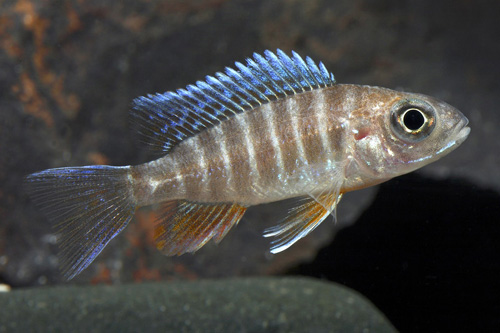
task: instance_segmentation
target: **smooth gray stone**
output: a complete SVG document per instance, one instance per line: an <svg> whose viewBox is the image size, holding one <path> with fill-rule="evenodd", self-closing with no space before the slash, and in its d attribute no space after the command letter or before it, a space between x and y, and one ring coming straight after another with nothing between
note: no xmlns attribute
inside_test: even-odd
<svg viewBox="0 0 500 333"><path fill-rule="evenodd" d="M112 286L65 286L18 290L0 294L0 331L87 332L312 332L395 332L394 328L375 306L358 293L339 285L303 278L250 278L238 279L189 282L170 282Z"/></svg>

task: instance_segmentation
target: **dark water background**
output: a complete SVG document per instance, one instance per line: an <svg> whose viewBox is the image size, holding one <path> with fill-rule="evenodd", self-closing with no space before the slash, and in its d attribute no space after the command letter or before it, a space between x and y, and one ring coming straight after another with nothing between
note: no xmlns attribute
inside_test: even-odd
<svg viewBox="0 0 500 333"><path fill-rule="evenodd" d="M456 178L440 181L426 179L416 175L408 175L382 185L373 204L365 211L353 226L340 231L332 243L321 249L313 261L296 266L289 273L311 276L339 282L360 292L374 302L396 327L403 331L461 331L480 327L486 331L495 331L500 325L500 304L497 300L500 290L499 274L500 270L499 256L500 244L496 241L500 237L498 204L500 200L498 192L479 188L473 184Z"/></svg>
<svg viewBox="0 0 500 333"><path fill-rule="evenodd" d="M29 201L20 185L25 174L52 167L95 164L127 165L141 163L153 158L137 145L128 128L128 111L133 97L179 88L265 49L293 50L323 62L341 83L367 84L428 94L444 100L460 109L470 119L471 136L456 152L418 172L383 184L374 198L374 190L347 195L340 206L339 227L356 223L337 232L328 221L305 239L277 257L268 254L269 242L261 237L263 229L272 225L283 208L278 204L253 208L218 246L209 244L195 255L169 259L156 252L152 238L153 215L146 209L139 211L128 229L108 246L89 269L72 282L82 284L138 282L154 280L191 280L240 276L299 274L340 282L367 296L401 331L448 331L467 328L494 330L500 328L500 253L498 243L500 232L500 140L497 130L500 126L500 80L499 3L485 0L437 1L362 1L245 1L203 0L179 1L66 1L50 2L25 0L3 3L0 12L0 256L0 281L15 288L63 283L57 269L56 244L49 223Z"/></svg>

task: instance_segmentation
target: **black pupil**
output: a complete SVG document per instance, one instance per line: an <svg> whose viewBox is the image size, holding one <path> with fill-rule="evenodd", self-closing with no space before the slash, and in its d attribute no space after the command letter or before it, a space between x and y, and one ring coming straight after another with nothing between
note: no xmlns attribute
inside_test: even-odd
<svg viewBox="0 0 500 333"><path fill-rule="evenodd" d="M421 128L425 121L425 119L421 111L414 109L410 109L404 114L403 118L403 122L404 124L409 130L413 131L417 130Z"/></svg>

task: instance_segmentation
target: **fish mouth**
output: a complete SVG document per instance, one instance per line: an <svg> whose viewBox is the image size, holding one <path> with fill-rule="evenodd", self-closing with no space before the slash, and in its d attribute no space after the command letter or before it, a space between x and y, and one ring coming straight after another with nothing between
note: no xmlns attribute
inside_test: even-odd
<svg viewBox="0 0 500 333"><path fill-rule="evenodd" d="M441 157L448 154L448 153L452 151L456 148L462 143L466 140L471 130L468 126L467 126L469 122L467 118L463 117L461 121L457 124L455 132L456 134L452 136L454 139L450 141L447 145L437 152L437 155L441 155Z"/></svg>
<svg viewBox="0 0 500 333"><path fill-rule="evenodd" d="M455 143L457 146L461 144L462 142L466 140L470 132L470 127L467 127L468 123L469 122L467 118L464 118L461 122L461 126L458 127L460 128L456 136Z"/></svg>

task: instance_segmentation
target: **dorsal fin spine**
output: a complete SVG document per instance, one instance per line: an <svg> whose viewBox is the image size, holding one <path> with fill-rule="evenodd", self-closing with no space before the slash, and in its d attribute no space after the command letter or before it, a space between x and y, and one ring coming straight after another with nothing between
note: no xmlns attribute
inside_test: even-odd
<svg viewBox="0 0 500 333"><path fill-rule="evenodd" d="M246 64L235 62L235 69L226 67L223 73L218 71L215 76L207 76L204 81L198 81L193 85L189 85L184 89L179 89L175 92L168 92L161 94L149 95L135 99L132 118L137 124L142 141L160 152L165 153L181 141L238 114L270 102L296 94L333 85L335 81L333 75L327 71L323 63L316 64L310 57L302 58L293 51L291 56L278 49L276 53L266 50L262 55L254 53L252 58L246 59Z"/></svg>
<svg viewBox="0 0 500 333"><path fill-rule="evenodd" d="M196 85L191 85L190 87L192 92L196 92L196 97L197 97L209 107L213 110L214 110L217 118L224 116L224 112L226 108L226 107L213 97L211 92L209 91L205 91L203 88L203 83L202 81L198 81L197 80Z"/></svg>
<svg viewBox="0 0 500 333"><path fill-rule="evenodd" d="M230 109L222 100L213 89L210 89L210 88L206 82L200 81L196 81L196 85L198 88L204 95L208 99L212 101L214 103L208 103L208 105L213 105L215 102L215 106L217 109L218 113L227 117L226 110Z"/></svg>
<svg viewBox="0 0 500 333"><path fill-rule="evenodd" d="M212 99L201 91L197 86L193 85L187 85L187 90L192 94L192 98L199 102L203 105L202 109L208 108L213 110L214 111L214 115L219 121L222 119L226 118L223 113L221 113L219 109L216 108L216 106L211 105L210 102Z"/></svg>
<svg viewBox="0 0 500 333"><path fill-rule="evenodd" d="M307 77L307 69L302 67L300 61L298 61L294 62L291 58L282 51L278 49L278 55L282 62L286 62L287 67L294 71L293 75L298 78L302 78L299 83L300 85L303 89L303 91L309 91L314 89L313 85L311 85L310 78Z"/></svg>
<svg viewBox="0 0 500 333"><path fill-rule="evenodd" d="M166 120L170 122L171 120L170 114L168 115L158 112L154 112L146 113L143 109L138 110L145 116L149 118L152 123L156 125L162 123ZM153 109L161 109L161 105L154 98L156 97L153 95L149 95L146 97L140 97L135 101L139 100L141 105L149 105ZM152 146L161 146L167 149L170 147L168 143L163 141L160 137L145 134L150 138L150 142L145 142ZM167 135L178 140L184 139L187 135L181 132L180 132L178 128L173 128L174 132ZM141 122L139 123L140 127L144 129L143 133L147 133L152 130ZM160 102L164 101L165 97L163 97L158 101ZM160 130L164 128L163 126L158 126ZM176 136L175 132L179 133Z"/></svg>
<svg viewBox="0 0 500 333"><path fill-rule="evenodd" d="M276 88L277 86L272 80L259 69L257 64L251 59L247 59L247 68L250 73L258 80L263 87L263 94L270 100L274 100L280 97L276 94L277 90Z"/></svg>
<svg viewBox="0 0 500 333"><path fill-rule="evenodd" d="M313 74L310 70L307 65L301 57L294 51L292 51L293 58L295 61L295 63L299 65L302 71L301 72L306 76L309 83L314 82L315 84L311 86L312 90L321 86L319 82L316 79Z"/></svg>
<svg viewBox="0 0 500 333"><path fill-rule="evenodd" d="M310 90L304 87L310 87L309 83L307 83L301 73L296 67L293 63L290 58L285 55L283 51L279 50L278 53L278 58L281 63L282 63L284 68L286 68L290 75L294 80L297 84L297 89L303 91Z"/></svg>
<svg viewBox="0 0 500 333"><path fill-rule="evenodd" d="M203 86L203 91L210 91L212 95L210 96L215 99L233 113L240 113L244 111L242 107L233 102L226 94L229 94L229 92L226 88L226 92L216 90L217 85L211 79L211 77L206 77L207 82L202 82ZM218 80L213 79L216 81Z"/></svg>
<svg viewBox="0 0 500 333"><path fill-rule="evenodd" d="M172 126L170 127L175 128L176 132L184 136L188 136L182 130L188 134L188 135L192 135L196 133L197 129L193 127L191 123L186 122L187 118L187 112L182 109L172 107L171 110L174 112L170 112L166 118L170 123L171 125L174 124L178 126ZM173 100L172 96L175 96L175 93L170 93L166 96L161 96L164 98L168 96L169 105L171 105ZM178 125L183 124L183 127Z"/></svg>
<svg viewBox="0 0 500 333"><path fill-rule="evenodd" d="M267 86L271 85L270 90L271 92L276 98L277 99L286 95L285 91L283 91L275 81L273 81L271 77L263 71L262 70L256 62L251 59L248 59L247 61L251 71L258 75L261 80L261 81L265 81L266 85ZM258 55L254 55L255 58Z"/></svg>
<svg viewBox="0 0 500 333"><path fill-rule="evenodd" d="M244 92L240 86L231 81L229 77L225 74L219 72L215 74L218 80L219 80L222 87L226 87L228 89L232 90L237 97L239 98L242 103L246 104L247 107L251 108L254 106L248 101L250 100L254 100L254 98L250 95Z"/></svg>
<svg viewBox="0 0 500 333"><path fill-rule="evenodd" d="M254 107L258 105L262 105L262 102L257 99L251 92L254 92L257 96L259 91L255 91L255 87L252 86L250 82L248 82L246 78L242 75L233 69L228 67L226 67L226 73L228 74L229 78L233 78L237 80L235 81L238 81L234 83L238 85L241 83L246 83L245 86L240 87L256 102L256 104L252 106Z"/></svg>
<svg viewBox="0 0 500 333"><path fill-rule="evenodd" d="M320 86L326 86L326 84L321 75L321 73L319 69L312 59L310 57L306 57L306 62L309 67L313 72L313 74L318 82L320 83Z"/></svg>
<svg viewBox="0 0 500 333"><path fill-rule="evenodd" d="M299 78L303 78L300 72L296 71L296 67L294 66L292 61L285 55L283 51L279 50L277 57L275 54L276 61L281 65L280 67L284 69L290 78L292 82L295 82L296 86L294 86L294 90L298 93L306 91L304 85L300 82Z"/></svg>
<svg viewBox="0 0 500 333"><path fill-rule="evenodd" d="M249 58L247 61L249 68L262 82L264 82L276 99L287 95L286 93L280 86L276 81L279 79L275 72L274 79L272 74L274 71L270 65L260 54L254 53L254 57L255 61Z"/></svg>
<svg viewBox="0 0 500 333"><path fill-rule="evenodd" d="M188 91L184 89L178 89L177 91L180 98L179 99L179 103L186 103L187 105L192 107L195 113L201 118L207 122L213 125L213 121L217 121L217 118L213 115L207 112L201 108L197 105L196 101L190 101L194 99L193 98L189 92L190 91ZM185 108L189 110L189 107Z"/></svg>
<svg viewBox="0 0 500 333"><path fill-rule="evenodd" d="M295 80L279 60L276 55L268 50L264 52L267 57L267 60L273 69L280 78L282 82L287 85L291 89L291 93L293 94L297 94L298 83ZM294 81L296 85L297 83L297 87L293 86Z"/></svg>
<svg viewBox="0 0 500 333"><path fill-rule="evenodd" d="M241 106L239 104L235 103L233 99L237 99L240 103L243 101L241 97L236 94L235 92L228 88L223 85L220 81L215 78L211 76L206 76L207 83L209 83L212 89L213 89L220 94L225 97L225 98L236 110L240 110L242 113L245 109Z"/></svg>
<svg viewBox="0 0 500 333"><path fill-rule="evenodd" d="M209 124L212 124L209 122L207 122L200 112L196 113L192 112L194 111L189 111L190 108L186 108L186 106L187 102L179 95L179 90L178 93L173 97L176 97L172 99L172 103L176 106L177 109L183 110L187 113L185 119L192 127L196 129L200 127L205 127ZM191 104L187 104L192 107Z"/></svg>
<svg viewBox="0 0 500 333"><path fill-rule="evenodd" d="M213 124L211 123L206 120L201 112L196 113L192 111L187 113L186 120L189 124L195 128L201 127L205 127L210 124ZM186 102L180 96L173 101L180 107L185 107ZM182 101L184 101L184 104L182 104Z"/></svg>
<svg viewBox="0 0 500 333"><path fill-rule="evenodd" d="M252 108L253 107L260 104L256 99L245 91L241 86L236 83L232 81L228 75L219 72L215 74L224 86L238 93L241 98L248 106ZM252 100L254 103L253 105L251 102Z"/></svg>
<svg viewBox="0 0 500 333"><path fill-rule="evenodd" d="M173 93L170 92L166 94L161 95L163 94L148 95L148 99L145 99L146 103L153 104L157 109L161 110L163 106L159 103L165 103L163 104L171 103ZM167 120L175 123L175 119L178 119L182 123L185 117L185 112L176 108L171 108L171 112L167 114L162 114L164 113L158 112L154 113L154 117L158 118L158 120Z"/></svg>
<svg viewBox="0 0 500 333"><path fill-rule="evenodd" d="M268 89L267 85L261 81L256 77L253 74L248 67L239 62L236 62L236 65L241 72L241 75L246 79L244 80L248 83L251 88L251 90L255 91L256 93L261 99L266 100L269 102L271 101L266 94L261 91L258 87L259 86L263 85L264 87Z"/></svg>
<svg viewBox="0 0 500 333"><path fill-rule="evenodd" d="M266 76L270 77L271 81L273 81L285 95L289 95L290 93L294 93L293 89L287 84L285 83L283 78L279 75L270 63L265 58L258 54L254 54L254 58L260 66L261 66L266 70L267 74ZM288 87L289 89L286 88Z"/></svg>
<svg viewBox="0 0 500 333"><path fill-rule="evenodd" d="M333 79L333 75L330 74L323 63L321 62L320 61L319 66L320 70L323 76L324 77L330 79ZM326 83L325 81L325 85L326 87ZM331 75L331 78L330 77Z"/></svg>

